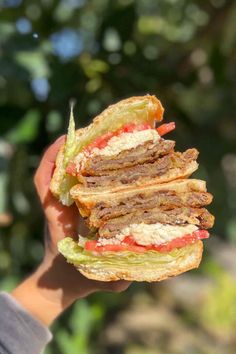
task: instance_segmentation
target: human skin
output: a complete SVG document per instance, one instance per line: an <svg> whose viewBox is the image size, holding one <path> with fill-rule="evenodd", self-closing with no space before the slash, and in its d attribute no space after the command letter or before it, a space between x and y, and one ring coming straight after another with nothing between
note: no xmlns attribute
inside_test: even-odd
<svg viewBox="0 0 236 354"><path fill-rule="evenodd" d="M35 175L34 182L45 216L46 222L44 239L45 249L44 257L38 268L25 280L21 283L13 290L12 295L28 312L45 325L48 326L68 307L76 300L97 291L108 291L119 292L127 289L130 283L126 281L106 282L102 282L90 280L83 276L59 254L57 247L57 242L68 235L77 238L78 231L82 234L86 234L86 227L75 205L68 207L62 205L51 193L49 189L50 182L55 166L55 161L58 151L66 139L63 135L51 145L44 154Z"/></svg>

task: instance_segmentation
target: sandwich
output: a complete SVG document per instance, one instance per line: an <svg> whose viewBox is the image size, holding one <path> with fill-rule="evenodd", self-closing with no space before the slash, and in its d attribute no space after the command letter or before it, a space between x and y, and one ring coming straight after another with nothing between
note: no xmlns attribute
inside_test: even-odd
<svg viewBox="0 0 236 354"><path fill-rule="evenodd" d="M84 218L90 231L86 237L80 235L76 241L68 236L58 243L59 250L82 274L91 279L106 281L122 279L140 281L159 281L197 267L201 260L203 248L202 240L209 237L208 229L213 226L214 218L204 207L212 202L212 195L206 191L206 182L188 178L198 167L197 159L198 151L192 148L182 152L175 152L175 142L163 138L176 127L173 122L156 126L162 120L164 110L159 100L154 96L147 95L142 97L132 97L109 107L103 112L87 127L76 131L72 113L66 142L59 152L53 177L51 183L51 191L65 206L75 202L80 213Z"/></svg>

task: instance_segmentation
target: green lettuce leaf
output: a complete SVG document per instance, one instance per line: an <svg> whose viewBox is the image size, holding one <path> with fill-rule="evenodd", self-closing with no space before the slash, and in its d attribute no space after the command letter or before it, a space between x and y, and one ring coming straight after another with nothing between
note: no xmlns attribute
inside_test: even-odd
<svg viewBox="0 0 236 354"><path fill-rule="evenodd" d="M78 183L77 178L73 177L74 176L67 175L65 170L69 162L73 159L76 154L76 149L77 145L76 138L76 134L74 117L73 113L74 103L70 103L70 117L69 122L68 131L65 144L64 151L63 167L64 171L60 185L60 200L63 204L68 206L72 204L73 200L70 195L69 192L72 187Z"/></svg>
<svg viewBox="0 0 236 354"><path fill-rule="evenodd" d="M64 167L66 167L70 161L71 158L75 155L76 147L76 137L75 122L73 112L74 106L74 102L71 102L70 105L70 114L68 130L66 140L64 154L64 159L63 164L64 162Z"/></svg>
<svg viewBox="0 0 236 354"><path fill-rule="evenodd" d="M100 255L96 255L90 252L84 251L84 249L77 244L72 238L68 237L58 242L58 246L59 252L66 258L69 263L73 264L77 267L83 265L87 266L91 266L98 269L105 269L113 267L117 269L127 267L134 267L137 269L139 266L142 270L145 266L150 269L153 268L154 270L156 266L164 265L163 267L167 264L172 262L179 258L179 259L183 259L190 254L192 249L192 248L196 246L192 244L179 249L176 249L169 253L162 253L155 251L149 251L142 253L136 253L128 251L122 252L107 252Z"/></svg>
<svg viewBox="0 0 236 354"><path fill-rule="evenodd" d="M71 197L69 191L70 193L70 189L75 185L79 183L78 182L77 178L69 175L65 174L62 179L61 181L60 188L60 200L62 204L68 206L72 205L74 201Z"/></svg>

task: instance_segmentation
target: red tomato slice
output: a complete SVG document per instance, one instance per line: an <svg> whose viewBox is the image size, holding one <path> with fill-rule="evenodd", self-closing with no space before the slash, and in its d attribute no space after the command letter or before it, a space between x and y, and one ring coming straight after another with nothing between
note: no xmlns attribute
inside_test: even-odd
<svg viewBox="0 0 236 354"><path fill-rule="evenodd" d="M87 151L92 151L92 149L96 147L98 148L102 148L106 146L108 141L113 137L113 133L111 132L109 132L101 136L96 138L93 142L89 144L86 148Z"/></svg>
<svg viewBox="0 0 236 354"><path fill-rule="evenodd" d="M141 246L136 244L134 245L128 245L127 248L128 251L140 253L138 252L146 252L146 248L145 246Z"/></svg>
<svg viewBox="0 0 236 354"><path fill-rule="evenodd" d="M136 243L132 236L126 236L122 242L123 243L127 244L128 245L135 245Z"/></svg>
<svg viewBox="0 0 236 354"><path fill-rule="evenodd" d="M152 249L161 252L170 252L174 249L177 248L181 248L189 244L194 243L198 240L207 238L210 236L209 235L208 231L204 230L198 230L179 238L177 238L167 243L159 245L153 245L147 246L147 249L152 250Z"/></svg>
<svg viewBox="0 0 236 354"><path fill-rule="evenodd" d="M118 136L123 133L128 133L136 131L140 131L144 130L151 129L151 126L147 123L138 124L132 123L130 123L123 126L123 127L114 132L114 135Z"/></svg>
<svg viewBox="0 0 236 354"><path fill-rule="evenodd" d="M72 162L70 162L66 168L66 172L71 175L74 176L76 176L77 171L76 170L76 164Z"/></svg>
<svg viewBox="0 0 236 354"><path fill-rule="evenodd" d="M163 124L157 128L156 129L159 135L162 136L166 134L175 129L175 122L171 122L169 123Z"/></svg>
<svg viewBox="0 0 236 354"><path fill-rule="evenodd" d="M167 243L159 245L152 245L146 246L138 245L133 238L129 235L125 237L121 244L108 244L103 246L99 244L96 240L88 241L85 244L85 250L89 251L102 252L118 252L123 251L140 252L144 252L150 250L154 250L162 253L166 253L170 252L174 249L183 247L189 244L196 242L197 240L204 239L209 237L208 231L204 230L198 230L179 238L177 238Z"/></svg>
<svg viewBox="0 0 236 354"><path fill-rule="evenodd" d="M115 135L119 135L123 133L126 133L134 131L134 130L137 125L134 123L129 123L131 124L127 124L122 127L123 128L118 129L115 133Z"/></svg>
<svg viewBox="0 0 236 354"><path fill-rule="evenodd" d="M97 241L95 240L90 240L92 241L87 241L85 244L85 249L88 251L94 251L96 247L97 243Z"/></svg>
<svg viewBox="0 0 236 354"><path fill-rule="evenodd" d="M146 248L142 246L136 245L129 245L121 244L119 245L113 245L97 246L96 251L101 252L113 251L116 252L123 251L140 252L145 252L146 250Z"/></svg>
<svg viewBox="0 0 236 354"><path fill-rule="evenodd" d="M189 235L193 235L196 239L200 240L201 239L209 238L209 232L206 230L197 230L195 231L191 234Z"/></svg>
<svg viewBox="0 0 236 354"><path fill-rule="evenodd" d="M141 252L145 252L146 250L146 248L142 246L137 245L119 244L118 245L114 244L110 244L102 246L103 245L99 245L97 241L93 240L94 241L87 241L85 244L85 250L89 251L102 252L115 252L124 251Z"/></svg>
<svg viewBox="0 0 236 354"><path fill-rule="evenodd" d="M139 124L130 123L125 125L121 128L113 132L109 132L99 137L98 137L91 143L86 147L86 150L90 152L91 151L96 147L100 149L104 148L107 144L110 139L114 136L118 136L125 132L125 133L129 132L138 131L149 129L151 129L151 126L148 124L147 123Z"/></svg>
<svg viewBox="0 0 236 354"><path fill-rule="evenodd" d="M141 124L131 124L127 125L122 128L122 132L127 132L140 131L144 130L151 129L151 126L147 123L143 123Z"/></svg>

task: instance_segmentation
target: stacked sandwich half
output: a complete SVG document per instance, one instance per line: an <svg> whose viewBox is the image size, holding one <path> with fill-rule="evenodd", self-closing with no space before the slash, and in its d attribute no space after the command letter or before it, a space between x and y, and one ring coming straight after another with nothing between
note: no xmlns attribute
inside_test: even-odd
<svg viewBox="0 0 236 354"><path fill-rule="evenodd" d="M174 123L164 124L156 127L158 121L162 121L163 109L156 97L147 95L143 97L133 97L111 106L98 116L88 127L75 132L72 117L67 139L57 158L57 164L51 184L51 191L65 204L75 201L81 214L85 218L90 230L86 238L79 235L78 241L67 238L59 242L59 249L69 262L74 264L80 272L89 278L104 281L123 279L141 281L158 281L198 266L201 260L203 246L200 240L209 237L207 229L213 226L214 218L204 207L213 201L211 194L207 193L205 182L188 178L198 167L196 160L199 152L195 149L189 149L184 152L175 152L175 141L165 139L167 133L174 129Z"/></svg>

